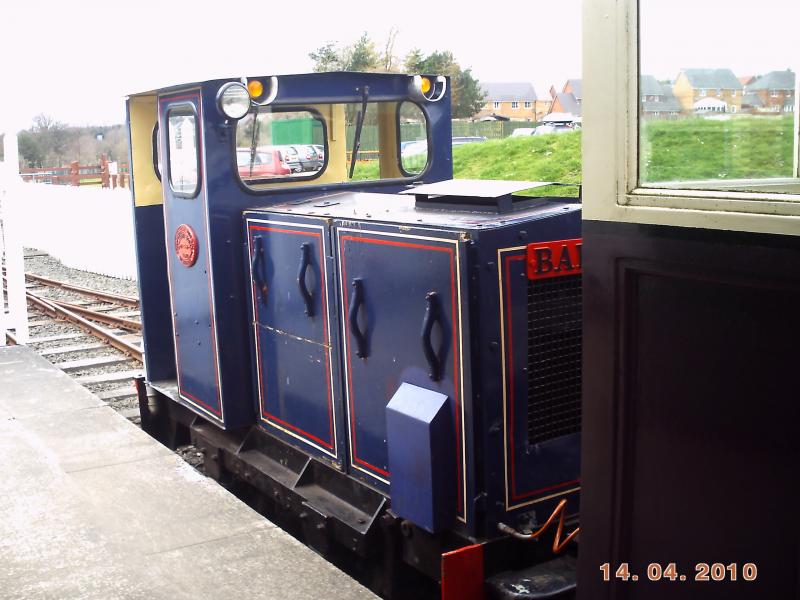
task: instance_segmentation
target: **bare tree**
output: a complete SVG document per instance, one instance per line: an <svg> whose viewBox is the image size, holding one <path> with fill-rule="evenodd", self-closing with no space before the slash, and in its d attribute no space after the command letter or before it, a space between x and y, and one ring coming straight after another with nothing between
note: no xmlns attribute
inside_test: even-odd
<svg viewBox="0 0 800 600"><path fill-rule="evenodd" d="M399 33L399 29L395 27L392 27L389 32L385 46L383 56L383 67L385 71L392 72L396 70L397 66L397 60L394 54L394 51L396 39Z"/></svg>

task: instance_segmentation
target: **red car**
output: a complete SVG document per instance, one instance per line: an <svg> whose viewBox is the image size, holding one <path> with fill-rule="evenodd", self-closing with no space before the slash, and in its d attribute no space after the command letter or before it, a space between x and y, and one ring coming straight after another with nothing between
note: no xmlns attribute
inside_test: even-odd
<svg viewBox="0 0 800 600"><path fill-rule="evenodd" d="M251 166L251 152L247 149L237 150L237 164L240 177L250 179L285 176L291 174L292 170L286 163L284 154L279 149L271 149L259 151L255 153Z"/></svg>

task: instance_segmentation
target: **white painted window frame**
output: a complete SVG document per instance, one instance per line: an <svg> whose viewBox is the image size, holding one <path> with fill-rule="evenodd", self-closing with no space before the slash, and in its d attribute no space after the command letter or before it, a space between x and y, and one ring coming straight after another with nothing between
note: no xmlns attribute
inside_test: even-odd
<svg viewBox="0 0 800 600"><path fill-rule="evenodd" d="M511 109L518 109L519 107L519 101L512 101L511 104Z"/></svg>
<svg viewBox="0 0 800 600"><path fill-rule="evenodd" d="M773 186L787 186L793 193L771 193L767 191L744 192L705 190L640 188L638 184L639 117L638 60L638 0L593 0L583 4L583 63L584 85L583 122L583 211L584 219L800 235L800 186L796 179L769 180ZM799 120L795 120L795 175L800 176L797 141L800 137ZM762 181L751 180L753 186L766 187ZM795 105L796 114L798 98L796 92Z"/></svg>

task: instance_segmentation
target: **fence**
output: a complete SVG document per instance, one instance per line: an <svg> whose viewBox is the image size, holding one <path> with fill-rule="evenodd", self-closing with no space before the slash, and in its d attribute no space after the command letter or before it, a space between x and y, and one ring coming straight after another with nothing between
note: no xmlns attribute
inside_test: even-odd
<svg viewBox="0 0 800 600"><path fill-rule="evenodd" d="M534 127L537 123L522 121L488 121L482 122L452 121L452 137L484 137L488 139L502 139L510 136L515 129L523 127ZM360 147L362 151L377 151L379 147L378 127L374 125L365 125L362 129L360 141ZM421 123L402 123L401 128L401 141L422 140L426 137L425 125ZM355 131L355 125L348 125L346 135L348 148L352 147Z"/></svg>
<svg viewBox="0 0 800 600"><path fill-rule="evenodd" d="M127 164L123 164L117 167L116 163L110 162L102 154L100 163L96 165L81 165L76 161L71 162L69 166L42 168L28 168L20 169L20 174L23 180L27 182L77 186L88 185L98 185L104 188L130 188L130 177Z"/></svg>

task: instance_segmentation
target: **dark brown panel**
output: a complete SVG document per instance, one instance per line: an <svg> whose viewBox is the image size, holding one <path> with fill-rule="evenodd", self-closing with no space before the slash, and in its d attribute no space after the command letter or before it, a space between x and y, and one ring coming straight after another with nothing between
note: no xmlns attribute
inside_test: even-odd
<svg viewBox="0 0 800 600"><path fill-rule="evenodd" d="M798 545L800 529L795 507L800 443L800 377L800 248L793 238L637 226L587 223L584 230L585 317L582 492L579 597L583 599L740 598L798 598ZM737 563L739 582L694 582L696 563ZM675 563L688 580L651 584L647 579L647 565ZM640 581L603 583L599 565L610 561L613 570L624 560ZM741 565L750 562L759 568L755 582L742 582Z"/></svg>

